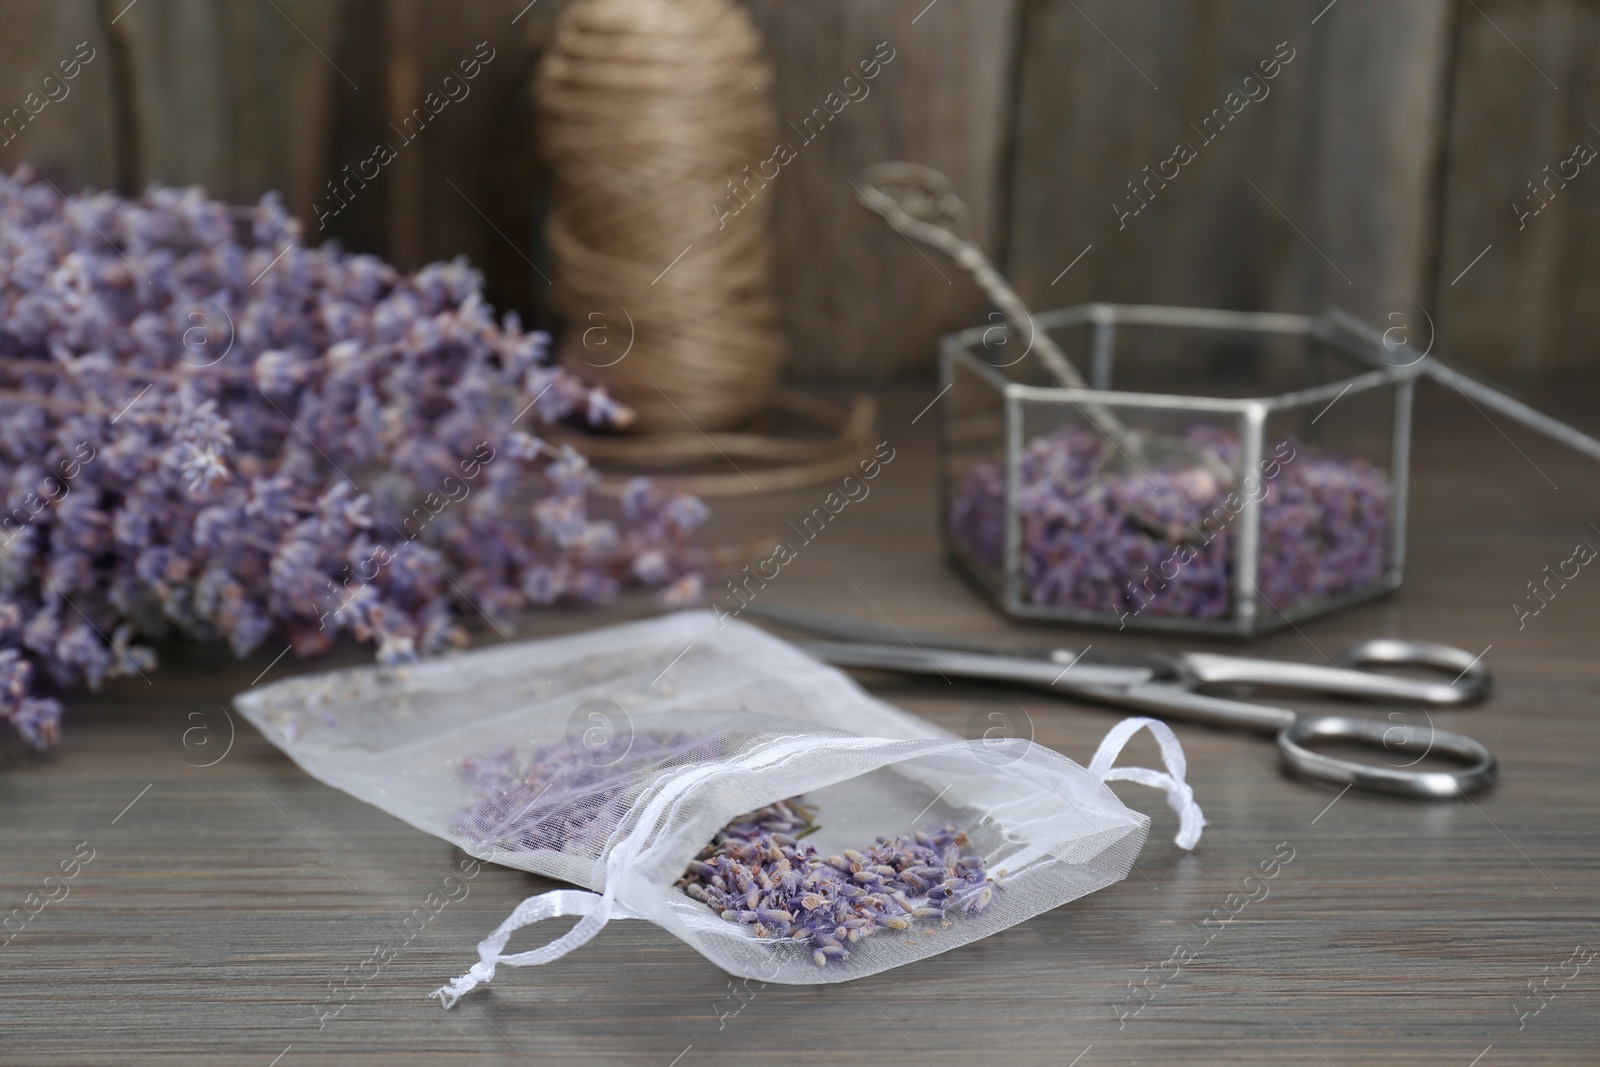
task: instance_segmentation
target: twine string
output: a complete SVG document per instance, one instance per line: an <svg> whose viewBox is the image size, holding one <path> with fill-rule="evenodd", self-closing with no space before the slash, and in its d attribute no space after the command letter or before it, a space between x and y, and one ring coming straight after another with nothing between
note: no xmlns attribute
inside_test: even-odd
<svg viewBox="0 0 1600 1067"><path fill-rule="evenodd" d="M576 0L562 13L537 82L543 149L553 174L553 202L546 229L556 271L553 307L567 325L556 354L570 370L601 383L636 414L629 436L554 435L597 461L653 469L749 458L768 465L753 480L741 472L662 477L663 484L708 496L808 485L848 471L871 446L873 408L863 399L843 413L812 399L774 390L783 354L770 288L771 208L776 192L757 170L777 137L767 93L773 78L750 17L734 0ZM750 432L750 419L771 407L824 427L827 437L776 437ZM608 324L602 349L585 345L592 314L617 315L632 326L626 339Z"/></svg>

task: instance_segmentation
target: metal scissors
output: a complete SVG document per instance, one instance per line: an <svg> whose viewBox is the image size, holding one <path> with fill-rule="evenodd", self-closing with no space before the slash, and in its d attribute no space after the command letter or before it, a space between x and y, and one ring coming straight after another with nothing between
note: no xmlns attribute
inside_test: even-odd
<svg viewBox="0 0 1600 1067"><path fill-rule="evenodd" d="M836 665L995 680L1037 686L1094 702L1195 721L1275 733L1280 753L1290 772L1308 778L1394 795L1445 798L1467 795L1492 783L1498 770L1495 756L1479 741L1451 731L1341 715L1302 715L1290 709L1202 693L1207 687L1248 685L1320 695L1441 706L1461 706L1483 701L1490 691L1491 676L1479 657L1448 645L1393 639L1369 640L1346 649L1330 666L1198 652L1085 656L1086 650L1047 648L1018 653L789 606L751 603L744 610L773 622L841 640L797 642L807 652ZM1380 765L1326 754L1307 747L1308 742L1335 742L1415 755L1411 763ZM1397 675L1363 668L1384 666L1429 669L1453 677L1448 681ZM1433 752L1463 764L1455 770L1417 770L1414 766Z"/></svg>

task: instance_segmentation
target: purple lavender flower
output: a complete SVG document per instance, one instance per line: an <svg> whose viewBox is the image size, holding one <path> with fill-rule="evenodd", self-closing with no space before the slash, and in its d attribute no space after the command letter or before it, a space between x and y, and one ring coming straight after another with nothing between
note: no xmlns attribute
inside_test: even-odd
<svg viewBox="0 0 1600 1067"><path fill-rule="evenodd" d="M479 796L461 813L452 829L470 840L511 850L547 849L596 856L628 812L627 784L644 779L653 769L685 756L707 740L684 733L659 733L634 736L626 749L611 761L597 763L581 758L570 745L559 743L535 747L523 758L513 748L463 760L458 770L461 777Z"/></svg>
<svg viewBox="0 0 1600 1067"><path fill-rule="evenodd" d="M32 694L41 668L57 685L91 684L154 661L134 640L177 633L226 642L242 657L275 638L306 654L326 649L340 633L374 643L384 662L401 662L459 641L455 617L485 614L503 628L537 603L610 600L624 582L657 586L675 604L696 591L701 557L688 540L705 515L698 503L636 488L633 506L596 502L597 479L579 454L553 449L536 436L538 421L623 422L628 412L550 363L546 335L523 330L515 314L497 321L480 295L480 278L464 260L431 265L409 277L371 256L302 246L300 226L271 194L251 208L232 208L194 190L152 188L137 200L102 192L67 200L24 168L0 182L0 354L5 357L0 419L0 658L0 712L35 745L56 738L60 705Z"/></svg>
<svg viewBox="0 0 1600 1067"><path fill-rule="evenodd" d="M37 748L43 748L53 743L59 735L60 703L52 699L40 699L29 696L33 666L16 648L0 649L0 713L9 719L25 742Z"/></svg>
<svg viewBox="0 0 1600 1067"><path fill-rule="evenodd" d="M1231 611L1235 530L1225 491L1206 472L1190 469L1151 469L1139 474L1099 475L1100 437L1087 429L1070 427L1030 442L1023 455L1017 504L1022 524L1021 564L1025 594L1033 603L1111 613L1219 618ZM1261 540L1257 585L1263 598L1280 609L1350 591L1380 580L1386 567L1389 526L1389 489L1383 474L1363 460L1319 452L1286 440L1271 452L1294 457L1281 463L1260 498ZM1002 464L989 460L975 464L949 512L950 533L984 566L999 568L1004 558L1005 486ZM1231 464L1238 462L1238 442L1230 433L1209 424L1195 424L1184 435ZM1135 512L1193 532L1186 548L1158 539L1129 518Z"/></svg>
<svg viewBox="0 0 1600 1067"><path fill-rule="evenodd" d="M948 926L947 915L979 913L991 902L995 885L964 833L952 825L906 837L878 837L871 847L826 857L799 839L816 829L815 814L800 798L792 798L733 820L689 866L678 883L689 896L706 904L725 919L748 925L756 938L794 940L811 949L813 960L820 966L849 958L851 945L882 930L903 931L923 920L937 920Z"/></svg>
<svg viewBox="0 0 1600 1067"><path fill-rule="evenodd" d="M809 948L818 965L849 958L851 944L882 930L904 931L917 922L980 912L991 902L996 885L964 833L952 825L903 837L880 837L869 847L826 857L800 840L817 829L816 812L798 796L739 817L723 828L689 866L676 884L724 918L748 926L756 938L795 941ZM580 757L569 744L538 745L523 758L512 748L463 759L458 774L478 795L457 819L451 830L476 843L511 850L556 850L597 859L626 817L638 785L664 766L714 760L720 750L718 736L658 732L633 735L625 752L601 766Z"/></svg>

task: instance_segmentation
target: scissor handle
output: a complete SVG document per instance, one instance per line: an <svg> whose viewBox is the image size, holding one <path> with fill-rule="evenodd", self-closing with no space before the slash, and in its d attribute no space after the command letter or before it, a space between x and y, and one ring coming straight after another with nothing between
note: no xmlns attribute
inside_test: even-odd
<svg viewBox="0 0 1600 1067"><path fill-rule="evenodd" d="M1199 687L1223 684L1249 684L1352 698L1454 706L1481 701L1489 691L1489 671L1467 652L1444 645L1382 638L1353 646L1329 665L1186 651L1174 658L1188 681ZM1420 666L1436 669L1452 676L1450 681L1414 678L1356 667L1366 664Z"/></svg>
<svg viewBox="0 0 1600 1067"><path fill-rule="evenodd" d="M1391 638L1380 638L1357 643L1347 648L1335 658L1337 664L1354 668L1388 665L1432 668L1453 676L1448 684L1413 682L1425 688L1428 695L1419 698L1429 703L1440 705L1460 705L1480 702L1488 697L1491 689L1491 675L1480 654L1475 655L1463 649L1432 642Z"/></svg>
<svg viewBox="0 0 1600 1067"><path fill-rule="evenodd" d="M1389 794L1434 798L1462 797L1492 784L1497 774L1497 760L1487 748L1472 738L1444 730L1340 716L1300 716L1277 737L1280 753L1291 772L1304 777ZM1457 771L1415 771L1407 765L1383 766L1327 755L1303 746L1306 741L1340 741L1381 749L1387 752L1415 753L1413 764L1428 754L1441 754L1467 764Z"/></svg>

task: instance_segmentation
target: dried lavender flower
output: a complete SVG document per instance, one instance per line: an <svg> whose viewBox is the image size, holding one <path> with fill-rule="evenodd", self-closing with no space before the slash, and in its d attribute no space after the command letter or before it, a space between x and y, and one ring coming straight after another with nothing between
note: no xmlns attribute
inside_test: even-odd
<svg viewBox="0 0 1600 1067"><path fill-rule="evenodd" d="M949 913L980 913L992 900L994 884L964 833L951 824L932 831L917 831L912 838L879 836L871 847L826 857L789 832L814 828L814 813L796 797L734 819L689 866L678 883L690 897L706 904L725 919L750 926L755 937L794 940L811 949L813 960L820 966L850 957L848 945L884 929L903 932L922 920L944 920Z"/></svg>
<svg viewBox="0 0 1600 1067"><path fill-rule="evenodd" d="M1141 613L1215 619L1230 611L1235 531L1225 491L1203 471L1160 469L1111 477L1100 471L1100 436L1076 426L1031 441L1022 455L1018 505L1022 526L1021 563L1026 597L1036 604L1087 609L1123 616ZM1312 450L1299 442L1282 441L1268 452L1281 458L1258 489L1261 529L1257 585L1264 599L1282 609L1311 600L1351 591L1381 579L1386 566L1390 519L1388 483L1381 472L1361 459ZM974 465L950 510L949 530L984 566L999 567L1004 556L1005 490L1002 464L988 460ZM1237 437L1211 424L1195 424L1183 436L1233 465L1238 459ZM1135 512L1196 534L1186 548L1156 538L1128 517Z"/></svg>
<svg viewBox="0 0 1600 1067"><path fill-rule="evenodd" d="M706 740L686 733L640 734L629 739L626 750L600 763L580 758L570 745L562 743L534 747L526 757L518 758L514 748L463 760L457 773L479 796L460 816L451 830L474 841L512 851L544 849L596 856L627 814L632 799L625 790L629 780L640 780L646 771L687 755Z"/></svg>
<svg viewBox="0 0 1600 1067"><path fill-rule="evenodd" d="M703 588L688 537L706 516L700 502L633 483L617 521L592 514L596 478L576 452L551 448L534 435L538 422L615 423L627 412L550 363L545 334L524 331L514 313L497 322L480 295L480 277L461 259L405 275L375 257L302 245L299 226L270 194L252 208L232 208L191 189L152 188L137 200L104 193L67 198L24 168L0 179L0 484L0 715L39 748L58 738L61 704L38 686L88 684L153 668L153 654L132 641L175 634L226 642L242 657L273 637L304 655L326 649L340 632L377 645L380 661L401 662L460 641L457 618L484 615L503 627L529 605L610 600L624 583L658 586L672 605L691 603Z"/></svg>
<svg viewBox="0 0 1600 1067"><path fill-rule="evenodd" d="M919 922L984 911L996 886L965 834L952 824L904 837L879 836L871 847L825 856L801 839L818 828L816 810L797 796L737 817L720 830L675 884L726 920L747 926L756 938L800 942L819 965L849 958L849 945L882 930L906 931ZM457 774L478 796L457 819L451 830L477 843L512 851L545 849L598 858L637 798L633 789L659 767L716 759L716 736L642 732L632 736L625 752L604 766L593 765L564 743L536 746L523 758L512 749L462 760Z"/></svg>

